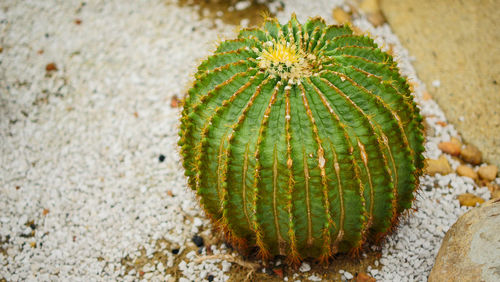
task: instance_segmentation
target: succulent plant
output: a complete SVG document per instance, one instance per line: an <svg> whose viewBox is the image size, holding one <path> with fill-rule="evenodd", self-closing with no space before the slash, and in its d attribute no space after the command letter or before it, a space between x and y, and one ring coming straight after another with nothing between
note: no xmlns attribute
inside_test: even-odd
<svg viewBox="0 0 500 282"><path fill-rule="evenodd" d="M397 65L391 56L383 51L367 36L354 34L350 26L329 26L320 18L314 18L301 25L293 15L291 20L282 26L275 18L267 18L261 28L241 29L237 39L222 41L213 54L200 64L193 85L184 101L179 142L188 185L195 190L207 214L226 235L227 239L241 249L257 250L263 259L278 255L286 256L292 264L309 257L326 261L338 252L357 252L365 242L378 242L394 228L401 213L410 208L423 166L423 133L422 118L412 97L409 83L400 75Z"/></svg>

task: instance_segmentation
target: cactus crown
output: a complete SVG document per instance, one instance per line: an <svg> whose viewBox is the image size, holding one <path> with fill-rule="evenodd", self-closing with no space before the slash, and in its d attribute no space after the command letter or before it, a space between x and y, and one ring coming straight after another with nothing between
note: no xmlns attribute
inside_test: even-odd
<svg viewBox="0 0 500 282"><path fill-rule="evenodd" d="M196 80L184 101L179 142L188 185L196 191L207 214L225 233L228 240L241 249L255 247L261 256L284 255L293 264L308 256L326 261L337 252L357 252L365 241L377 242L393 229L401 212L410 207L423 165L423 139L422 120L406 80L400 75L396 64L390 55L381 51L370 37L354 34L348 26L327 26L321 18L314 18L302 25L293 16L287 24L282 25L275 19L267 19L261 28L242 29L236 39L221 42L214 54L201 63L195 76Z"/></svg>

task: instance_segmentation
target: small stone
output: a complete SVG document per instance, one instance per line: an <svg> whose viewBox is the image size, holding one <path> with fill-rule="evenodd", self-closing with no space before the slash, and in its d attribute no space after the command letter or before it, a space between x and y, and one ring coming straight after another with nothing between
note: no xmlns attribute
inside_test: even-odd
<svg viewBox="0 0 500 282"><path fill-rule="evenodd" d="M299 270L302 272L307 272L311 270L311 268L309 264L304 262L303 262L300 267Z"/></svg>
<svg viewBox="0 0 500 282"><path fill-rule="evenodd" d="M438 160L432 159L426 159L425 164L426 162L425 170L426 174L428 174L432 176L438 173L442 175L445 175L451 173L452 171L451 167L448 161L444 155L441 155Z"/></svg>
<svg viewBox="0 0 500 282"><path fill-rule="evenodd" d="M55 71L59 70L58 69L55 63L52 62L52 63L47 64L45 68L47 72Z"/></svg>
<svg viewBox="0 0 500 282"><path fill-rule="evenodd" d="M197 227L201 226L203 223L201 219L199 218L194 218L194 220L193 225Z"/></svg>
<svg viewBox="0 0 500 282"><path fill-rule="evenodd" d="M438 144L438 148L445 153L449 154L453 156L458 156L460 153L460 145L450 142L442 142Z"/></svg>
<svg viewBox="0 0 500 282"><path fill-rule="evenodd" d="M351 21L351 16L345 11L340 7L336 7L333 11L333 17L338 24L344 24Z"/></svg>
<svg viewBox="0 0 500 282"><path fill-rule="evenodd" d="M212 276L211 274L207 276L207 280L210 282L212 282L214 279L215 278L213 274Z"/></svg>
<svg viewBox="0 0 500 282"><path fill-rule="evenodd" d="M42 212L43 215L47 215L49 213L49 209L44 209Z"/></svg>
<svg viewBox="0 0 500 282"><path fill-rule="evenodd" d="M483 179L488 181L492 181L495 179L498 172L498 167L494 165L486 165L488 166L483 166L478 169L478 175Z"/></svg>
<svg viewBox="0 0 500 282"><path fill-rule="evenodd" d="M478 204L481 204L485 202L485 200L480 197L470 193L466 193L458 195L457 199L458 199L461 206L465 206L474 207Z"/></svg>
<svg viewBox="0 0 500 282"><path fill-rule="evenodd" d="M380 9L380 5L379 0L364 0L360 3L359 7L366 15L367 18L369 22L376 27L381 25L386 22L385 16L383 14Z"/></svg>
<svg viewBox="0 0 500 282"><path fill-rule="evenodd" d="M496 190L490 193L491 197L491 199L500 199L500 190Z"/></svg>
<svg viewBox="0 0 500 282"><path fill-rule="evenodd" d="M482 155L481 153L475 146L471 145L467 145L464 149L461 150L460 155L460 156L464 161L474 165L477 165L481 163L482 159Z"/></svg>
<svg viewBox="0 0 500 282"><path fill-rule="evenodd" d="M274 268L273 271L276 275L282 279L283 279L283 270L280 268Z"/></svg>
<svg viewBox="0 0 500 282"><path fill-rule="evenodd" d="M80 19L75 19L75 21L74 21L76 25L80 25L82 22L82 20Z"/></svg>
<svg viewBox="0 0 500 282"><path fill-rule="evenodd" d="M354 277L351 273L346 271L343 275L345 276L345 278L349 280L353 278Z"/></svg>
<svg viewBox="0 0 500 282"><path fill-rule="evenodd" d="M158 160L159 158L159 162L163 162L165 160L165 156L162 154L160 154Z"/></svg>
<svg viewBox="0 0 500 282"><path fill-rule="evenodd" d="M227 272L229 271L231 267L231 263L224 260L220 263L222 264L222 270L223 272Z"/></svg>
<svg viewBox="0 0 500 282"><path fill-rule="evenodd" d="M173 108L176 108L180 106L180 101L177 96L178 95L174 95L171 100L171 104L169 105Z"/></svg>
<svg viewBox="0 0 500 282"><path fill-rule="evenodd" d="M160 262L156 265L158 266L156 267L158 271L162 272L166 269L165 268L162 262Z"/></svg>
<svg viewBox="0 0 500 282"><path fill-rule="evenodd" d="M179 253L180 249L179 248L176 248L172 249L171 253L172 251L172 254L177 255Z"/></svg>
<svg viewBox="0 0 500 282"><path fill-rule="evenodd" d="M192 238L192 242L198 247L202 247L204 245L204 241L203 238L197 235L194 235Z"/></svg>
<svg viewBox="0 0 500 282"><path fill-rule="evenodd" d="M500 191L500 185L495 183L490 183L486 184L486 185L489 190L491 194L492 193L496 191Z"/></svg>
<svg viewBox="0 0 500 282"><path fill-rule="evenodd" d="M436 121L436 124L442 126L443 127L447 126L447 123L443 121Z"/></svg>
<svg viewBox="0 0 500 282"><path fill-rule="evenodd" d="M463 176L468 177L474 180L477 180L478 176L477 174L470 166L466 165L459 165L456 170L456 171L459 176Z"/></svg>
<svg viewBox="0 0 500 282"><path fill-rule="evenodd" d="M356 282L376 282L376 279L372 277L365 273L359 273L356 278Z"/></svg>
<svg viewBox="0 0 500 282"><path fill-rule="evenodd" d="M462 147L462 143L461 142L458 138L454 137L451 137L450 140L451 143L455 144L460 148Z"/></svg>

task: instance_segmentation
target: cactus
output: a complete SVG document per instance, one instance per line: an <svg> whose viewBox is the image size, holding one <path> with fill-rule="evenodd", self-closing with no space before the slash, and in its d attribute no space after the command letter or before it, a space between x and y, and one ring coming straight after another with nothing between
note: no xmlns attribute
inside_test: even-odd
<svg viewBox="0 0 500 282"><path fill-rule="evenodd" d="M261 28L241 29L237 39L222 41L213 54L201 63L195 76L196 80L184 101L179 144L189 187L195 190L207 214L233 244L241 250L256 250L263 259L278 255L286 256L292 264L307 258L314 258L324 261L341 252L357 253L365 242L377 243L394 228L401 213L411 206L423 166L423 133L422 118L412 97L409 84L399 73L396 63L390 55L381 51L370 37L354 34L349 26L329 26L320 18L314 18L301 25L294 16L283 26L274 18L267 18Z"/></svg>

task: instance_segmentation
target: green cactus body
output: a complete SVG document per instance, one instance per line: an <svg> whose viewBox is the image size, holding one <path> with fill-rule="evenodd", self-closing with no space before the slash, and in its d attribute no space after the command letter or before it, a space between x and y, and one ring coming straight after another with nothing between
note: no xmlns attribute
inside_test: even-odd
<svg viewBox="0 0 500 282"><path fill-rule="evenodd" d="M308 257L326 260L338 252L356 252L366 240L377 242L392 229L402 211L410 207L423 165L423 137L422 120L406 80L401 75L392 57L381 51L370 37L354 34L348 26L327 26L321 18L311 19L302 26L294 16L287 24L281 25L274 19L267 19L261 28L241 29L237 39L221 42L214 54L201 63L195 76L196 80L184 102L179 143L189 186L196 191L207 214L226 234L228 239L241 248L256 246L263 258L275 255L286 255L293 263Z"/></svg>

